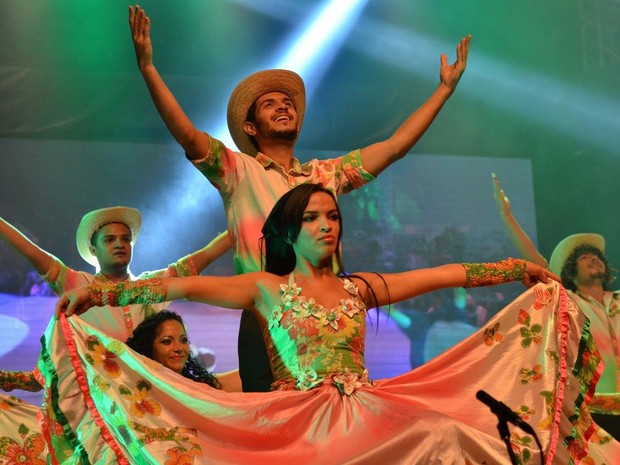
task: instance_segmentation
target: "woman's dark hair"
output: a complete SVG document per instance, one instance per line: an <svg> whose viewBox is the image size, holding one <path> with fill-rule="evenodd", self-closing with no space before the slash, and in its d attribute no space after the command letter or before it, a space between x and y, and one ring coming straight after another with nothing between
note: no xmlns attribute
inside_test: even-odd
<svg viewBox="0 0 620 465"><path fill-rule="evenodd" d="M265 271L281 276L289 274L293 271L296 263L296 257L292 245L297 239L300 233L303 215L312 195L319 192L324 192L331 196L335 203L339 219L340 228L334 260L332 267L335 273L342 276L346 275L341 257L340 246L343 232L342 217L337 200L333 192L326 188L322 184L306 183L292 189L281 197L271 211L262 229L263 236L261 240L261 253L264 258L264 267ZM375 308L377 300L374 290L368 281L360 276L354 274L347 277L360 279L366 284ZM384 279L379 273L375 273L383 282L389 296L389 291ZM378 311L377 313L377 329L378 327Z"/></svg>
<svg viewBox="0 0 620 465"><path fill-rule="evenodd" d="M295 267L296 259L292 244L296 241L300 233L304 212L312 195L319 192L325 193L331 196L334 201L339 218L340 228L335 255L334 272L340 274L343 270L342 261L340 253L340 244L343 230L340 210L334 193L320 184L307 183L295 187L282 196L274 206L262 229L261 248L261 253L264 257L265 271L281 276L291 273Z"/></svg>
<svg viewBox="0 0 620 465"><path fill-rule="evenodd" d="M173 320L178 322L185 327L182 319L180 315L172 311L164 310L145 319L135 328L132 336L127 339L126 345L138 353L147 357L153 359L153 344L158 333L159 327L163 322ZM221 384L214 375L210 372L190 353L187 361L181 373L185 377L195 381L205 383L217 389L221 389Z"/></svg>
<svg viewBox="0 0 620 465"><path fill-rule="evenodd" d="M601 250L589 244L582 244L573 250L566 260L560 275L563 287L574 291L578 290L574 281L577 275L577 264L578 260L582 255L589 254L593 254L597 256L605 266L605 273L602 284L604 290L609 291L611 290L609 286L614 280L613 272L615 271L608 263L606 258Z"/></svg>

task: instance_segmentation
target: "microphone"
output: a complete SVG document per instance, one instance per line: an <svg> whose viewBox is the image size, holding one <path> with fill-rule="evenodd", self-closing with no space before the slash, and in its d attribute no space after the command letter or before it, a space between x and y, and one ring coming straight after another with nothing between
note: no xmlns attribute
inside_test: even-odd
<svg viewBox="0 0 620 465"><path fill-rule="evenodd" d="M483 390L479 390L476 394L476 398L488 406L494 414L495 414L501 419L508 421L522 429L524 431L535 436L536 434L531 426L516 414L505 404L495 399Z"/></svg>

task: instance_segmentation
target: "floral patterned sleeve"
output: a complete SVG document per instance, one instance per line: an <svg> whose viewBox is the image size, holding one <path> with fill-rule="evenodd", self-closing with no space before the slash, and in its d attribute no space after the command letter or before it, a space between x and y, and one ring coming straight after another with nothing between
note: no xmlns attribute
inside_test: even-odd
<svg viewBox="0 0 620 465"><path fill-rule="evenodd" d="M525 274L526 268L526 264L525 260L509 258L496 263L463 263L466 273L466 281L465 288L486 286L490 286L522 280Z"/></svg>
<svg viewBox="0 0 620 465"><path fill-rule="evenodd" d="M51 255L52 260L48 271L44 274L40 275L43 280L50 285L55 294L60 295L64 292L87 284L93 282L94 278L92 274L86 272L73 270L73 269L67 266L59 259L53 255Z"/></svg>
<svg viewBox="0 0 620 465"><path fill-rule="evenodd" d="M226 186L233 182L236 161L234 152L228 149L222 142L210 136L210 147L208 155L199 160L191 160L198 170L213 184L219 189L226 191L228 190Z"/></svg>
<svg viewBox="0 0 620 465"><path fill-rule="evenodd" d="M359 188L371 181L375 179L375 176L365 171L362 164L361 157L361 152L359 149L351 152L336 159L336 175L339 179L338 194L343 194L355 189Z"/></svg>
<svg viewBox="0 0 620 465"><path fill-rule="evenodd" d="M0 370L0 389L7 392L11 391L14 389L18 389L26 391L35 392L42 390L42 387L36 379L33 371L14 371Z"/></svg>
<svg viewBox="0 0 620 465"><path fill-rule="evenodd" d="M141 280L144 279L149 279L159 277L181 277L194 276L198 275L195 265L191 257L191 253L169 265L166 269L144 272L139 275L137 279Z"/></svg>
<svg viewBox="0 0 620 465"><path fill-rule="evenodd" d="M591 412L610 415L620 415L620 393L616 392L617 393L595 393L589 406Z"/></svg>
<svg viewBox="0 0 620 465"><path fill-rule="evenodd" d="M109 305L115 307L136 304L149 304L160 303L166 300L166 288L161 279L157 278L134 281L125 281L117 283L94 283L87 286L89 293L89 305L92 307L96 306L101 307Z"/></svg>

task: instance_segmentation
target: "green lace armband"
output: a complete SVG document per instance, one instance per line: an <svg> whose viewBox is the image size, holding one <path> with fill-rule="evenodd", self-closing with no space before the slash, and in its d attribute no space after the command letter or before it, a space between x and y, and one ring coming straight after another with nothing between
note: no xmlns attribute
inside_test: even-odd
<svg viewBox="0 0 620 465"><path fill-rule="evenodd" d="M496 263L463 263L466 273L466 279L465 288L486 286L490 286L522 280L525 274L526 268L526 261L518 259L509 258Z"/></svg>
<svg viewBox="0 0 620 465"><path fill-rule="evenodd" d="M165 301L167 293L165 286L160 278L133 281L125 281L117 283L95 283L87 286L89 293L89 302L90 306L123 306L133 304L148 304L159 303Z"/></svg>
<svg viewBox="0 0 620 465"><path fill-rule="evenodd" d="M0 389L8 392L17 389L32 392L37 392L43 389L43 388L36 379L33 371L14 371L0 370Z"/></svg>

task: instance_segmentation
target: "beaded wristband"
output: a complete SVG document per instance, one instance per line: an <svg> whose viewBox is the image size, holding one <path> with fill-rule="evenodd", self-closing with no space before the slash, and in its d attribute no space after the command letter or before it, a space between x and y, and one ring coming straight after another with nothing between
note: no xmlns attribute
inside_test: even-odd
<svg viewBox="0 0 620 465"><path fill-rule="evenodd" d="M160 278L154 278L135 281L134 282L126 281L115 283L94 283L87 286L89 293L89 305L101 307L109 305L115 307L133 304L150 304L164 302L168 291Z"/></svg>
<svg viewBox="0 0 620 465"><path fill-rule="evenodd" d="M509 258L496 263L463 263L466 273L466 279L465 288L486 286L490 286L522 280L525 274L526 268L526 261L518 259Z"/></svg>

